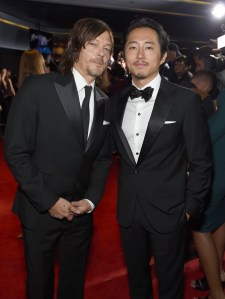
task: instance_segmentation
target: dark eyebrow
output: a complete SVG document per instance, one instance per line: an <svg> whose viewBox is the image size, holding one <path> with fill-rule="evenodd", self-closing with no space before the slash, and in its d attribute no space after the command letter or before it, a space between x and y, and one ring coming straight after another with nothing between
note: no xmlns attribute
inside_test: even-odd
<svg viewBox="0 0 225 299"><path fill-rule="evenodd" d="M138 41L129 41L127 44L127 45L132 44L138 44ZM152 41L147 41L143 43L148 44L155 45L156 43Z"/></svg>

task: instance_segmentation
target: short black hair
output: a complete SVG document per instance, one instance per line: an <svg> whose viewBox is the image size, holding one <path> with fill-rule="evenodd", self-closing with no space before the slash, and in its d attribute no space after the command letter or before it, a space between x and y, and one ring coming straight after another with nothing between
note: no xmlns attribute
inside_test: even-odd
<svg viewBox="0 0 225 299"><path fill-rule="evenodd" d="M130 23L130 24L125 34L124 33L123 44L123 48L124 48L127 41L127 38L130 32L137 28L144 28L146 27L152 29L156 31L158 35L161 52L162 56L166 51L167 53L169 42L170 44L170 40L168 35L160 24L152 19L150 18L143 17L135 19Z"/></svg>

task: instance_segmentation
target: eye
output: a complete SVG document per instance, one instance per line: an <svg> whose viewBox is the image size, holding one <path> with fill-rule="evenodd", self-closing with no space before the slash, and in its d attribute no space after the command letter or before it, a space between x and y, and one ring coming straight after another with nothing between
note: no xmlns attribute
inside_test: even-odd
<svg viewBox="0 0 225 299"><path fill-rule="evenodd" d="M104 50L108 52L111 52L111 48L107 47L105 47Z"/></svg>
<svg viewBox="0 0 225 299"><path fill-rule="evenodd" d="M134 50L138 47L134 46L129 46L128 49L130 50Z"/></svg>
<svg viewBox="0 0 225 299"><path fill-rule="evenodd" d="M90 44L89 45L96 47L97 45L97 43L93 41L92 41L88 43Z"/></svg>

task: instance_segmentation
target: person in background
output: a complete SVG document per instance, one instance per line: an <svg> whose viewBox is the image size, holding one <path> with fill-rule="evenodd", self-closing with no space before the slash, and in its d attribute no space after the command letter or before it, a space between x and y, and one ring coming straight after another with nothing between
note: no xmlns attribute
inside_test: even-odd
<svg viewBox="0 0 225 299"><path fill-rule="evenodd" d="M10 77L10 72L5 68L3 68L0 73L0 100L1 120L1 129L3 136L4 134L5 128L5 124L6 124L9 111L11 104L12 98L16 95L15 90Z"/></svg>
<svg viewBox="0 0 225 299"><path fill-rule="evenodd" d="M67 46L61 61L61 72L30 76L22 85L12 103L6 128L5 139L5 158L14 176L18 182L18 188L12 210L19 216L22 226L27 273L27 299L84 299L84 282L87 257L93 231L93 211L100 201L104 191L106 179L111 162L111 146L106 105L107 97L98 86L104 86L108 82L106 69L113 50L113 35L108 25L100 19L86 18L76 22L70 34ZM54 296L54 263L56 252L59 247L59 272L57 296Z"/></svg>
<svg viewBox="0 0 225 299"><path fill-rule="evenodd" d="M203 215L199 220L195 222L193 234L193 238L195 242L197 251L205 275L206 276L191 282L191 286L197 290L205 291L209 289L208 299L225 299L225 296L223 288L225 288L225 273L223 265L223 260L225 245L225 187L224 183L225 171L225 158L224 154L225 150L225 90L217 97L218 109L214 114L210 116L208 120L213 152L213 160L214 164L212 185L209 199L206 205Z"/></svg>
<svg viewBox="0 0 225 299"><path fill-rule="evenodd" d="M217 81L213 88L210 92L210 96L214 99L218 96L221 90L221 89L225 87L224 78L224 73L225 71L221 69L223 68L219 67L218 69L216 56L213 55L214 51L214 49L210 46L205 45L195 50L194 55L193 53L195 64L195 70L196 72L204 70L205 71L209 71L214 72L217 79Z"/></svg>
<svg viewBox="0 0 225 299"><path fill-rule="evenodd" d="M43 56L38 50L34 49L31 49L24 52L23 53L20 59L19 71L18 82L18 88L20 88L25 79L31 75L38 74L43 74L48 72L47 67L46 69L45 61Z"/></svg>
<svg viewBox="0 0 225 299"><path fill-rule="evenodd" d="M159 66L165 62L169 40L168 36L160 24L149 18L138 18L131 23L125 36L124 56L127 67L132 77L132 85L110 99L111 122L112 134L115 146L120 156L120 173L119 177L117 214L128 273L130 295L132 299L146 299L153 298L153 291L151 279L150 265L151 253L154 257L154 262L158 283L159 299L183 299L183 271L186 249L186 229L188 220L198 216L202 211L206 195L210 186L211 170L212 165L209 134L199 95L190 90L171 83L159 75ZM187 181L187 168L189 164L189 181Z"/></svg>
<svg viewBox="0 0 225 299"><path fill-rule="evenodd" d="M166 61L160 66L160 74L166 79L171 82L175 82L176 80L176 74L174 70L174 62L176 58L177 57L182 55L180 52L178 45L174 43L170 43L168 46L167 53Z"/></svg>
<svg viewBox="0 0 225 299"><path fill-rule="evenodd" d="M176 57L176 59L174 61L174 71L176 75L176 78L174 82L175 83L181 86L185 87L189 87L192 76L193 76L191 72L189 71L190 67L187 57L188 56L183 55Z"/></svg>
<svg viewBox="0 0 225 299"><path fill-rule="evenodd" d="M11 78L10 78L8 70L5 68L4 67L1 71L0 76L1 76L0 85L0 91L2 96L5 97L10 97L15 96L15 90L13 86Z"/></svg>
<svg viewBox="0 0 225 299"><path fill-rule="evenodd" d="M191 85L189 87L200 94L202 100L202 104L204 109L206 113L207 118L211 116L217 109L217 100L212 98L211 93L211 92L216 84L217 81L214 72L210 71L206 71L202 70L195 73L192 78L190 82Z"/></svg>

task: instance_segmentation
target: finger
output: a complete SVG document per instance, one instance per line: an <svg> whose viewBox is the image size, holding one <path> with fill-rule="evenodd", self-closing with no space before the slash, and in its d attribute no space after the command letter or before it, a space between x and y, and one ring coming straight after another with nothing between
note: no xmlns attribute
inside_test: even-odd
<svg viewBox="0 0 225 299"><path fill-rule="evenodd" d="M74 216L70 214L71 215L69 215L65 218L69 221L72 221Z"/></svg>
<svg viewBox="0 0 225 299"><path fill-rule="evenodd" d="M83 213L84 211L85 210L81 207L71 207L70 210L71 213L74 214L79 214L79 215Z"/></svg>
<svg viewBox="0 0 225 299"><path fill-rule="evenodd" d="M74 201L70 203L73 205L71 206L77 207L81 205L81 202L79 201Z"/></svg>

